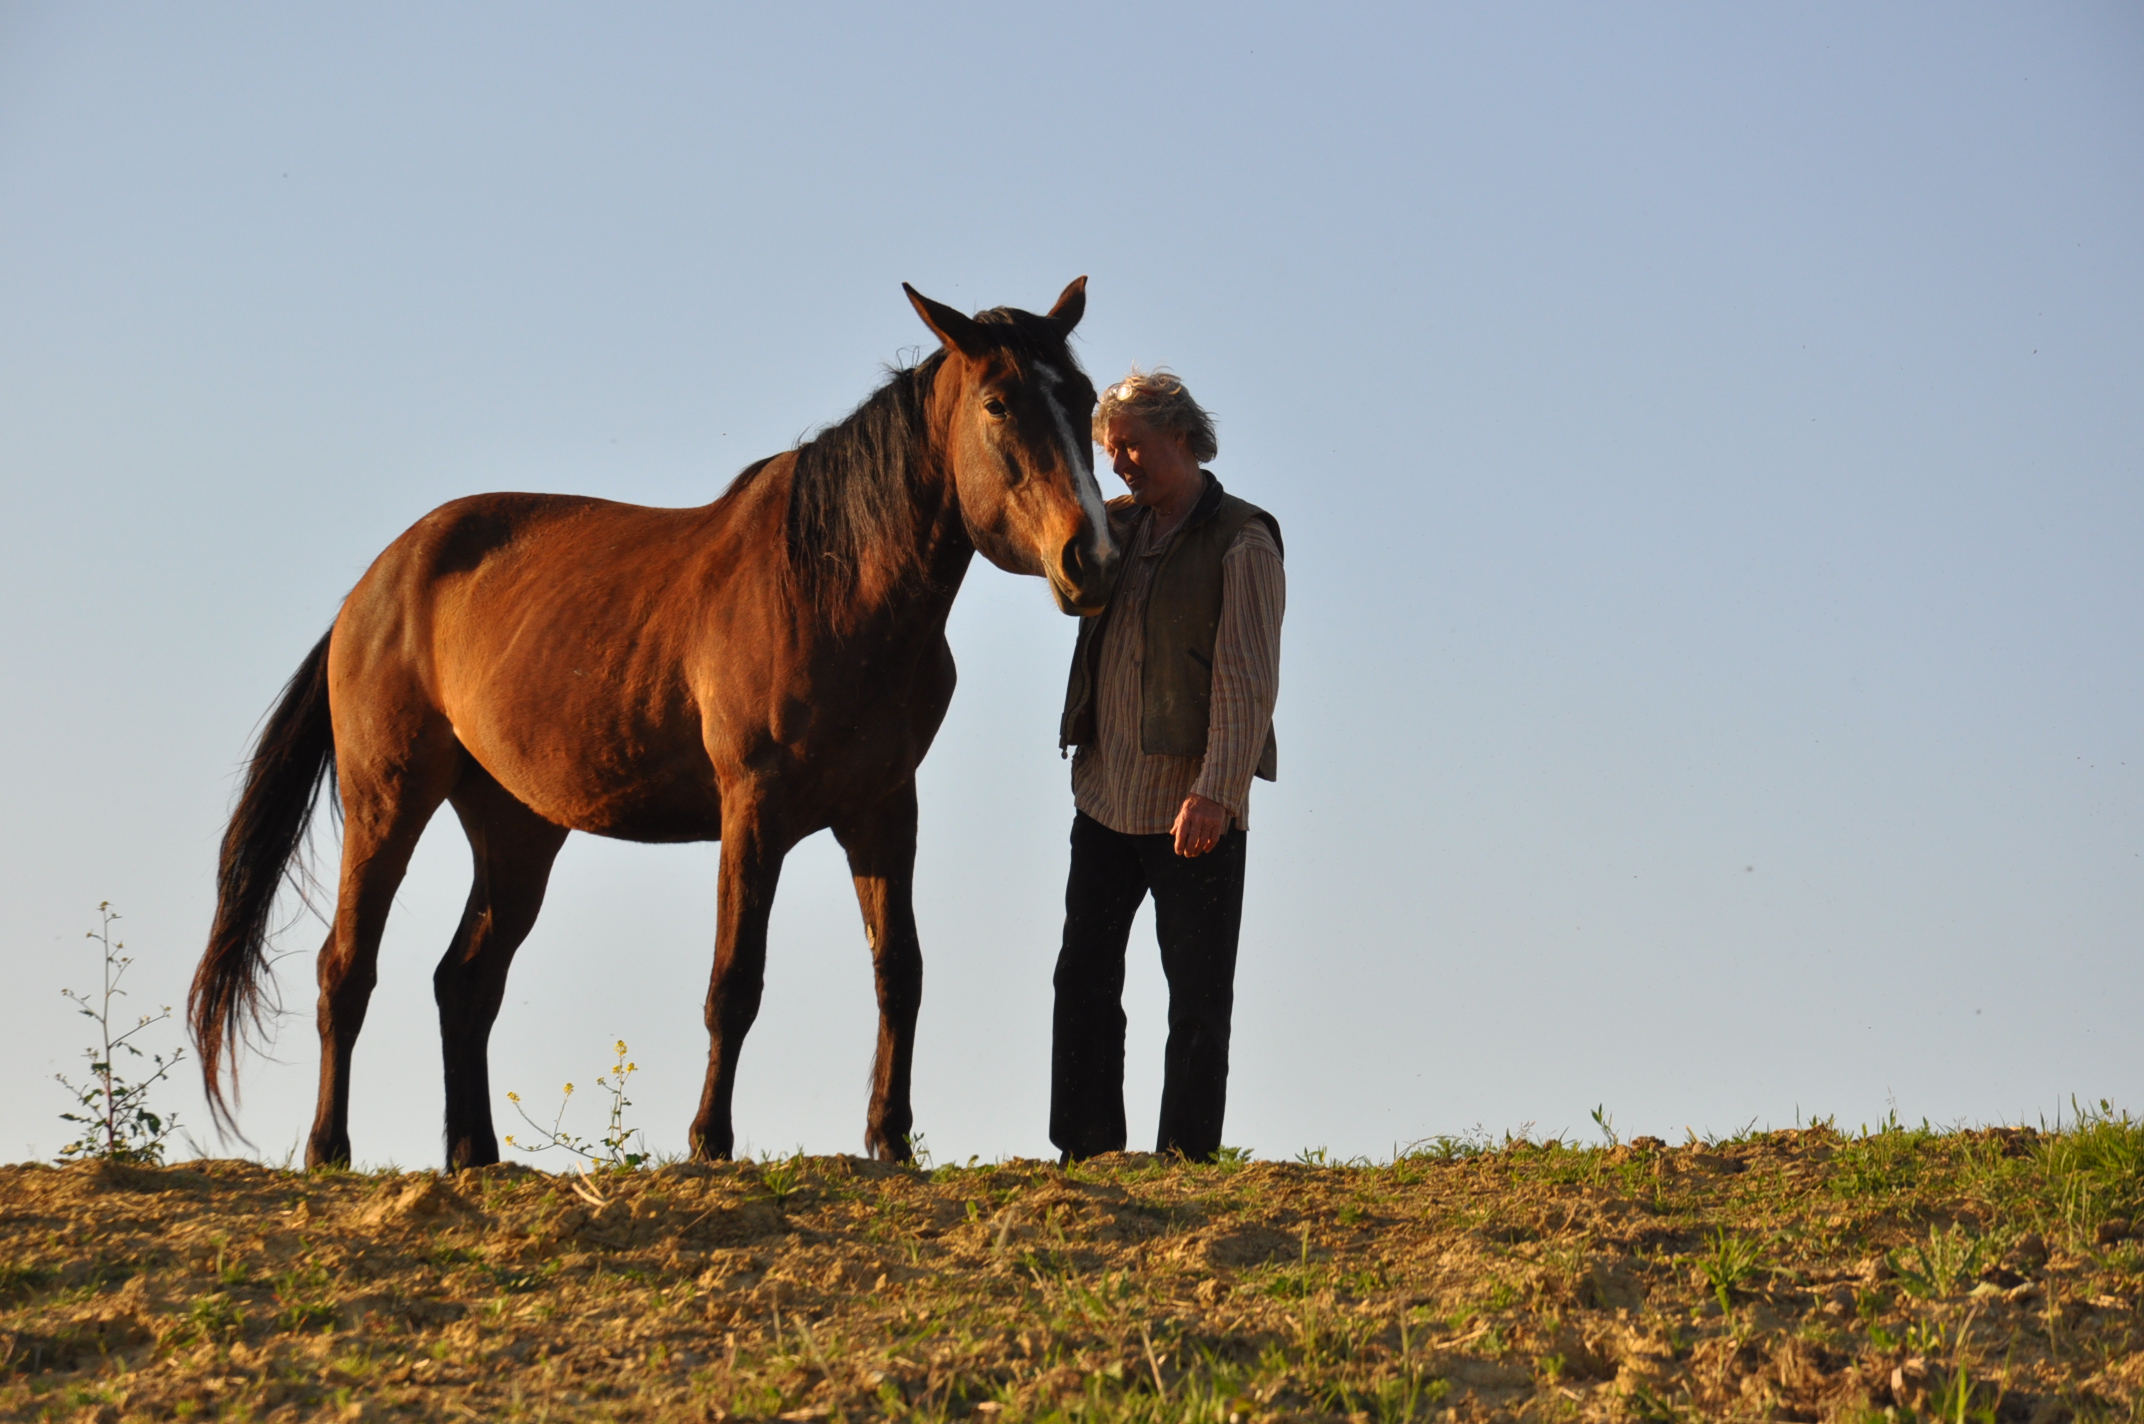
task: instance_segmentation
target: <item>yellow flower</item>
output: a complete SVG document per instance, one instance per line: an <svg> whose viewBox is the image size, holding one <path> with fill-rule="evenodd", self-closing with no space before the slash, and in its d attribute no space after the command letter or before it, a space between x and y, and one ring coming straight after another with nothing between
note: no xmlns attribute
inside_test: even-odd
<svg viewBox="0 0 2144 1424"><path fill-rule="evenodd" d="M508 1134L503 1139L506 1144L513 1145L515 1140L512 1134Z"/></svg>
<svg viewBox="0 0 2144 1424"><path fill-rule="evenodd" d="M637 1064L628 1063L625 1071L630 1072L628 1073L637 1071Z"/></svg>
<svg viewBox="0 0 2144 1424"><path fill-rule="evenodd" d="M573 1083L569 1082L564 1085L564 1093L570 1095L575 1091L575 1087Z"/></svg>
<svg viewBox="0 0 2144 1424"><path fill-rule="evenodd" d="M520 1101L517 1093L510 1091L507 1095L510 1102L518 1103Z"/></svg>

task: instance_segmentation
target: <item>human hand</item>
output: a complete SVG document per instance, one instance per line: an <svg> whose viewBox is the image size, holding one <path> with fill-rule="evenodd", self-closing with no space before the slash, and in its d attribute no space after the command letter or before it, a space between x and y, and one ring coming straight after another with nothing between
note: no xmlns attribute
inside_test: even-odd
<svg viewBox="0 0 2144 1424"><path fill-rule="evenodd" d="M1186 797L1172 828L1175 854L1185 857L1195 857L1212 850L1226 832L1230 818L1229 810L1221 803L1194 793Z"/></svg>

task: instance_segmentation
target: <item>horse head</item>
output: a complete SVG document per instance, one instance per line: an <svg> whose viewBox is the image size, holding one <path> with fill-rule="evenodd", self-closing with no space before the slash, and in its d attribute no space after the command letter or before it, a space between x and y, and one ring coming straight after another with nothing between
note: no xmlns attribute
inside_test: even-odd
<svg viewBox="0 0 2144 1424"><path fill-rule="evenodd" d="M934 426L953 480L967 533L983 556L1007 571L1045 577L1062 612L1081 615L1099 613L1113 587L1119 562L1094 470L1089 428L1097 394L1065 343L1084 311L1086 277L1070 282L1047 316L1001 307L970 317L903 286L916 310L945 347L932 398Z"/></svg>

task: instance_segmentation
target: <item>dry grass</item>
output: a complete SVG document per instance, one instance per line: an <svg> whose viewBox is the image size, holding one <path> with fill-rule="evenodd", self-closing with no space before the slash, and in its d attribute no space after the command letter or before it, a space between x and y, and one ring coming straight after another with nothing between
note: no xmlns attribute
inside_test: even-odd
<svg viewBox="0 0 2144 1424"><path fill-rule="evenodd" d="M1477 1154L1456 1146L1382 1166L1184 1165L1126 1156L1067 1170L1032 1162L918 1173L838 1157L716 1167L677 1165L576 1183L511 1166L465 1176L305 1174L221 1161L162 1170L97 1164L0 1168L0 1417L15 1419L976 1419L1221 1424L1324 1418L1391 1424L1413 1418L1984 1418L2046 1420L2144 1417L2144 1252L2126 1227L2144 1203L2144 1128L2101 1118L2072 1133L1894 1131L1852 1140L1818 1128L1671 1150L1649 1141L1605 1151L1524 1144Z"/></svg>

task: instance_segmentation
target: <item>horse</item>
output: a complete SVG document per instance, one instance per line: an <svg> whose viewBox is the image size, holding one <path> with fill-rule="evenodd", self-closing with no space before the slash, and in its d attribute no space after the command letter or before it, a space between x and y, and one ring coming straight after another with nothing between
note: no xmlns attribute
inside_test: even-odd
<svg viewBox="0 0 2144 1424"><path fill-rule="evenodd" d="M955 691L946 620L975 552L1009 572L1045 577L1061 612L1091 616L1106 602L1119 565L1085 434L1096 393L1066 344L1086 305L1082 276L1042 315L1003 306L969 316L902 286L939 348L889 377L848 416L788 451L750 465L708 506L658 509L577 496L498 492L453 501L427 514L377 557L262 722L220 850L215 919L189 992L188 1021L217 1127L235 1132L238 1056L273 1014L267 956L271 912L284 879L301 873L306 829L324 792L341 809L342 855L330 930L317 959L318 1099L305 1153L308 1167L348 1164L352 1057L373 987L383 926L420 834L442 803L452 805L474 857L467 907L433 976L444 1062L446 1159L450 1171L499 1161L491 1114L487 1050L512 958L537 919L554 859L571 830L644 843L720 840L717 934L704 1013L710 1056L688 1143L696 1159L728 1158L739 1053L761 1003L770 911L785 854L805 836L830 828L847 857L871 952L880 1015L863 1142L881 1161L911 1160L910 1076L923 966L911 895L918 819L914 778Z"/></svg>

